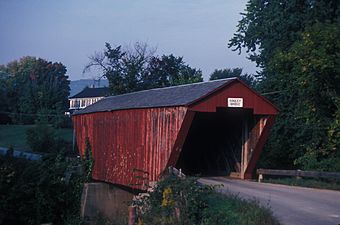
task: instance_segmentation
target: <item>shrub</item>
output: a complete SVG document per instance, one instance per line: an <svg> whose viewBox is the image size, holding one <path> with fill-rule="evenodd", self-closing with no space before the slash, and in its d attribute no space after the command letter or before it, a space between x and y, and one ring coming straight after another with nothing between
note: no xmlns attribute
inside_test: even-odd
<svg viewBox="0 0 340 225"><path fill-rule="evenodd" d="M55 142L56 142L55 137L55 131L53 128L46 124L42 123L38 123L38 124L31 128L27 130L26 137L27 142L30 147L33 151L44 152L51 152L51 148L54 148Z"/></svg>
<svg viewBox="0 0 340 225"><path fill-rule="evenodd" d="M94 165L94 159L92 155L92 150L89 139L90 138L86 137L85 142L85 150L84 155L82 160L84 171L84 176L85 182L87 182L91 181L92 177L92 173Z"/></svg>
<svg viewBox="0 0 340 225"><path fill-rule="evenodd" d="M34 127L28 129L26 133L26 141L30 147L32 151L41 152L55 152L63 150L68 150L72 148L70 143L64 140L60 137L58 137L56 130L51 126L47 124L42 122L38 122Z"/></svg>
<svg viewBox="0 0 340 225"><path fill-rule="evenodd" d="M52 118L51 122L55 128L72 128L72 121L70 117L65 115L58 115L60 116L56 116Z"/></svg>
<svg viewBox="0 0 340 225"><path fill-rule="evenodd" d="M196 178L190 178L183 180L171 175L166 177L159 182L158 183L153 192L149 193L150 195L134 202L135 205L138 206L140 218L147 224L198 224L202 219L202 214L198 212L202 212L207 206L207 197L212 191L212 187L199 185Z"/></svg>
<svg viewBox="0 0 340 225"><path fill-rule="evenodd" d="M38 224L51 222L54 224L77 224L73 221L79 221L79 211L80 199L82 190L83 178L75 174L71 176L70 180L66 181L65 174L72 166L70 162L66 162L64 154L58 153L44 157L42 161L31 161L24 159L16 158L9 156L0 156L0 224Z"/></svg>
<svg viewBox="0 0 340 225"><path fill-rule="evenodd" d="M253 224L264 225L279 224L273 217L270 210L261 206L255 201L249 201L243 200L236 196L231 194L225 195L216 192L214 186L207 186L199 184L197 178L189 177L186 179L181 179L174 176L167 176L158 183L154 190L134 201L134 205L136 205L139 219L139 224L158 224L162 225L193 224L200 225L221 224L240 225Z"/></svg>

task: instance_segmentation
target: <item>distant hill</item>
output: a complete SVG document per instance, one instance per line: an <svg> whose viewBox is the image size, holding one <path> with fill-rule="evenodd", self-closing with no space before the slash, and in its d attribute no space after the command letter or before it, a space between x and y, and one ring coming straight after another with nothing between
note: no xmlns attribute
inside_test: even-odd
<svg viewBox="0 0 340 225"><path fill-rule="evenodd" d="M78 93L84 89L85 87L89 86L89 87L93 85L96 87L108 87L108 80L104 79L100 80L100 84L97 80L89 79L81 79L79 80L71 81L70 84L70 96L72 96Z"/></svg>

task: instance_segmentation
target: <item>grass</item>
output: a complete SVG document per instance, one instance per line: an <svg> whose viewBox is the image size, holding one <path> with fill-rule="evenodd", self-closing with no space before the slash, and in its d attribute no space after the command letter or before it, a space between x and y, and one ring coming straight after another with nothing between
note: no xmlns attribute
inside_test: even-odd
<svg viewBox="0 0 340 225"><path fill-rule="evenodd" d="M73 129L71 128L59 128L61 129L57 129L57 135L61 138L65 140L65 141L72 142L73 138Z"/></svg>
<svg viewBox="0 0 340 225"><path fill-rule="evenodd" d="M208 198L208 207L204 211L204 216L205 220L202 224L206 225L211 224L216 224L245 225L251 224L264 225L275 225L280 223L274 218L270 209L266 207L261 206L257 201L253 200L245 200L233 194L229 194L213 193Z"/></svg>
<svg viewBox="0 0 340 225"><path fill-rule="evenodd" d="M340 190L340 182L338 181L332 181L322 180L307 178L302 178L298 179L294 178L267 178L269 179L264 179L263 182L268 183L281 184L285 185L296 186L314 188L325 189L336 190Z"/></svg>
<svg viewBox="0 0 340 225"><path fill-rule="evenodd" d="M35 125L0 125L0 147L6 147L13 146L14 149L25 150L30 150L30 148L26 142L26 133L28 129L34 126ZM72 129L70 128L63 128L61 129L57 129L57 136L58 136L65 140L69 142L72 142Z"/></svg>

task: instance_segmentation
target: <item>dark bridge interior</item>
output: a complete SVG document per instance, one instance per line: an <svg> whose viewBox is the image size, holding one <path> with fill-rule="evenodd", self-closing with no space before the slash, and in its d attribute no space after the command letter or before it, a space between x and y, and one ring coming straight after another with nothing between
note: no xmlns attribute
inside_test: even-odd
<svg viewBox="0 0 340 225"><path fill-rule="evenodd" d="M198 112L196 113L183 146L181 154L177 163L176 168L181 168L184 173L189 175L212 176L226 176L230 174L230 172L240 172L241 162L241 154L243 141L242 134L245 121L249 121L251 117L252 111L243 109L218 109L216 113L208 113Z"/></svg>

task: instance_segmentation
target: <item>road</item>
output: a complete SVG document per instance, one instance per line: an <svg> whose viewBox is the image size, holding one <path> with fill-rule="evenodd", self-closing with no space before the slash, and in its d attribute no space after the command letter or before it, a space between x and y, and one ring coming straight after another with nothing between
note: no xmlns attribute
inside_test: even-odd
<svg viewBox="0 0 340 225"><path fill-rule="evenodd" d="M230 192L238 195L243 198L250 199L256 199L263 205L271 208L275 217L284 225L340 225L340 191L325 190L299 187L295 187L283 185L253 182L231 179L220 177L210 177L208 178L201 178L199 181L204 184L214 185L217 184L223 184L223 187L217 188L222 192Z"/></svg>
<svg viewBox="0 0 340 225"><path fill-rule="evenodd" d="M14 150L13 152L13 156L19 158L25 158L29 160L40 160L42 158L43 154L29 152L21 150ZM1 155L5 155L7 153L8 149L9 148L0 147L0 153Z"/></svg>

